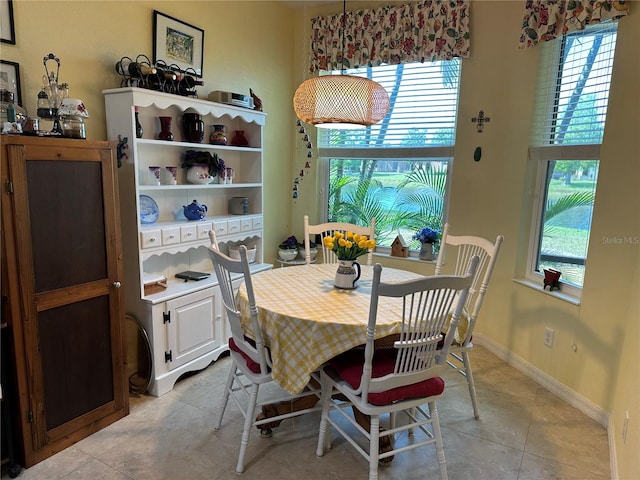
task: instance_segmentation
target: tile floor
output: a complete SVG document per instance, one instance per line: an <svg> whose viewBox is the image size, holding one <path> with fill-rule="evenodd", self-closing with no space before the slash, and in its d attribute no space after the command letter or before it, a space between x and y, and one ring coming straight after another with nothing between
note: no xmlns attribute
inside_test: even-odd
<svg viewBox="0 0 640 480"><path fill-rule="evenodd" d="M213 430L213 417L229 367L230 358L224 357L204 370L179 381L172 392L158 398L147 396L132 398L130 415L54 456L22 472L17 478L27 480L103 480L155 480L292 479L367 479L367 464L337 433L331 450L321 458L315 456L318 415L312 414L284 422L270 439L260 438L256 430L249 443L246 470L240 478L235 471L242 417L232 401L219 432ZM481 347L476 347L472 355L480 405L480 419L474 421L465 380L451 369L446 375L447 385L444 396L438 403L450 479L528 480L532 479L601 480L610 478L608 443L605 429ZM391 465L379 469L380 480L438 479L439 475L433 446L397 455ZM9 477L3 471L2 480Z"/></svg>

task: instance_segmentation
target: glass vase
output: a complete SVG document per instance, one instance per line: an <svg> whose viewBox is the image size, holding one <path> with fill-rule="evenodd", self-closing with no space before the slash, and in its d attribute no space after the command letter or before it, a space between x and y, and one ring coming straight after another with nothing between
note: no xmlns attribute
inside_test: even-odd
<svg viewBox="0 0 640 480"><path fill-rule="evenodd" d="M159 119L161 127L161 130L158 136L158 140L173 141L174 137L171 129L171 125L172 117L168 116L160 116Z"/></svg>
<svg viewBox="0 0 640 480"><path fill-rule="evenodd" d="M233 138L232 139L231 144L235 146L246 146L250 145L244 134L244 130L235 130L235 133Z"/></svg>

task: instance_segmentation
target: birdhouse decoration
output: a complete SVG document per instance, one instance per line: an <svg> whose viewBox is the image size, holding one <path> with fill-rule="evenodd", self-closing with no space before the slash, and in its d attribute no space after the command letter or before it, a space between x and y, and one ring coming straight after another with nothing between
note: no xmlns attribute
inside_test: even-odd
<svg viewBox="0 0 640 480"><path fill-rule="evenodd" d="M391 256L400 257L404 257L404 258L408 257L409 253L409 249L407 244L402 235L399 233L391 245Z"/></svg>

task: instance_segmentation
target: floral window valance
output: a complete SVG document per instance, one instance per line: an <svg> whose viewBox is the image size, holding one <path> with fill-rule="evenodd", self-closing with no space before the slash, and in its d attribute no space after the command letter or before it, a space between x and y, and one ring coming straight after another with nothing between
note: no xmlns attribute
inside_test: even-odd
<svg viewBox="0 0 640 480"><path fill-rule="evenodd" d="M524 48L534 46L541 42L552 40L568 32L584 29L588 25L602 21L619 19L629 13L629 1L619 0L526 0L525 5L525 13L520 40L520 48Z"/></svg>
<svg viewBox="0 0 640 480"><path fill-rule="evenodd" d="M349 68L441 60L449 60L455 57L468 58L470 49L469 24L470 0L445 1L441 0L427 0L399 6L389 6L377 9L367 9L350 12L312 19L312 34L310 46L309 69L310 73L316 73L321 70L336 70L342 68L342 57L343 47L342 28L343 18L345 23L344 51L345 55L344 67Z"/></svg>

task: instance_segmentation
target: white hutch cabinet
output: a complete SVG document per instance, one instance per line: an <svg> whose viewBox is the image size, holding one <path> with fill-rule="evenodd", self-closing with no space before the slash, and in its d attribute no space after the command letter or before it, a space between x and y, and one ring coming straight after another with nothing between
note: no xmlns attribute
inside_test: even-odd
<svg viewBox="0 0 640 480"><path fill-rule="evenodd" d="M227 350L228 328L222 313L220 293L208 253L210 229L214 229L222 250L240 244L256 247L256 261L251 265L254 272L272 267L263 263L262 225L263 129L266 115L262 112L208 101L136 88L119 88L104 91L108 136L109 140L128 139L119 170L119 182L125 275L125 309L140 320L149 335L152 351L152 372L149 392L157 397L171 390L176 380L186 372L202 369ZM186 179L186 170L180 167L186 150L200 150L218 154L235 173L231 184L190 184ZM182 115L186 112L200 114L205 122L204 143L188 143L182 139ZM225 125L230 143L235 130L243 130L249 146L223 146L209 144L209 136L213 125ZM177 166L177 184L153 184L149 167L160 167L162 179L166 178L167 166ZM199 221L186 220L182 208L195 200L207 206L206 219ZM149 202L149 196L157 206L157 220L152 223L143 223L141 219L141 201ZM174 141L157 140L160 129L159 116L170 116ZM248 198L248 214L230 215L228 202L234 197ZM176 273L188 270L211 273L208 278L198 281L185 281L175 277ZM166 278L166 288L145 291L145 284L162 277ZM139 121L143 128L143 138L136 138L135 112L137 107Z"/></svg>

